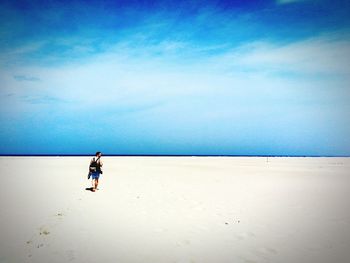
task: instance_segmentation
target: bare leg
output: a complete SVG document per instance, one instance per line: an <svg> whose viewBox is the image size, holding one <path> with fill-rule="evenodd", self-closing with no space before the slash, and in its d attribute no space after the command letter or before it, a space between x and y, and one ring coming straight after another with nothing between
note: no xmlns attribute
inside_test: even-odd
<svg viewBox="0 0 350 263"><path fill-rule="evenodd" d="M96 179L92 179L92 191L94 192L95 191Z"/></svg>
<svg viewBox="0 0 350 263"><path fill-rule="evenodd" d="M95 190L97 190L98 183L98 179L95 179Z"/></svg>

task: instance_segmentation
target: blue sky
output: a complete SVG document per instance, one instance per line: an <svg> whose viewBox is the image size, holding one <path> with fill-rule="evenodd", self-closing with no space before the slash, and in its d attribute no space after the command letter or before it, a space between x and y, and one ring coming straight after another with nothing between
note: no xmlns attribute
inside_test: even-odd
<svg viewBox="0 0 350 263"><path fill-rule="evenodd" d="M350 155L350 14L350 5L347 1L307 0L280 0L276 1L2 1L0 9L0 77L1 121L0 154L89 154L99 150L107 154L269 155Z"/></svg>

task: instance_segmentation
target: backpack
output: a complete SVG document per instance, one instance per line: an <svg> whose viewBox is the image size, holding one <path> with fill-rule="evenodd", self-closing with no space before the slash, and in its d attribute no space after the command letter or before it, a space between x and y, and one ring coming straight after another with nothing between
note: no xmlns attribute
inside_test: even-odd
<svg viewBox="0 0 350 263"><path fill-rule="evenodd" d="M89 168L90 173L96 172L100 170L100 165L98 163L98 159L99 161L100 157L96 159L95 158L94 156L92 163L91 161Z"/></svg>

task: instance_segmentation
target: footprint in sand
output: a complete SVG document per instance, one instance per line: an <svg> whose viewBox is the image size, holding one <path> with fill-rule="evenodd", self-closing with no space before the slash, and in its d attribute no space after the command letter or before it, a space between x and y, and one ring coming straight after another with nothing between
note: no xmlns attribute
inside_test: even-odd
<svg viewBox="0 0 350 263"><path fill-rule="evenodd" d="M39 231L40 229L39 235L49 235L50 233L44 225L43 227L40 227Z"/></svg>
<svg viewBox="0 0 350 263"><path fill-rule="evenodd" d="M191 245L191 241L187 239L179 241L178 241L175 243L177 247L180 247L187 246Z"/></svg>
<svg viewBox="0 0 350 263"><path fill-rule="evenodd" d="M251 232L244 232L236 236L239 241L242 241L248 238L255 238L255 234Z"/></svg>
<svg viewBox="0 0 350 263"><path fill-rule="evenodd" d="M277 250L273 249L274 248L263 247L259 249L258 248L258 253L260 253L266 255L272 254L276 255L277 254Z"/></svg>
<svg viewBox="0 0 350 263"><path fill-rule="evenodd" d="M47 246L47 238L51 233L51 229L57 226L60 222L59 222L64 216L63 212L58 212L52 217L55 219L48 219L48 223L39 227L38 232L33 235L26 243L28 247L29 251L28 252L28 257L32 257L33 255L34 249L40 249Z"/></svg>
<svg viewBox="0 0 350 263"><path fill-rule="evenodd" d="M271 261L271 257L277 254L277 250L276 250L272 248L265 247L261 247L256 250L251 252L254 256L254 258L256 257L263 261L264 262L269 262Z"/></svg>
<svg viewBox="0 0 350 263"><path fill-rule="evenodd" d="M69 250L65 252L66 256L66 259L67 257L68 261L73 261L75 258L75 251L73 250Z"/></svg>

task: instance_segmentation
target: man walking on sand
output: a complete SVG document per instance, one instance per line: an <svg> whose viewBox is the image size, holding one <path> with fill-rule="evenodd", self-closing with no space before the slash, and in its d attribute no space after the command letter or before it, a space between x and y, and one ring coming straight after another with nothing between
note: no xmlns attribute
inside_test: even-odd
<svg viewBox="0 0 350 263"><path fill-rule="evenodd" d="M102 168L103 164L101 160L102 153L100 152L96 152L96 156L91 159L90 164L89 170L91 178L92 178L92 190L94 193L97 189L98 190L99 177L103 172L102 173Z"/></svg>

